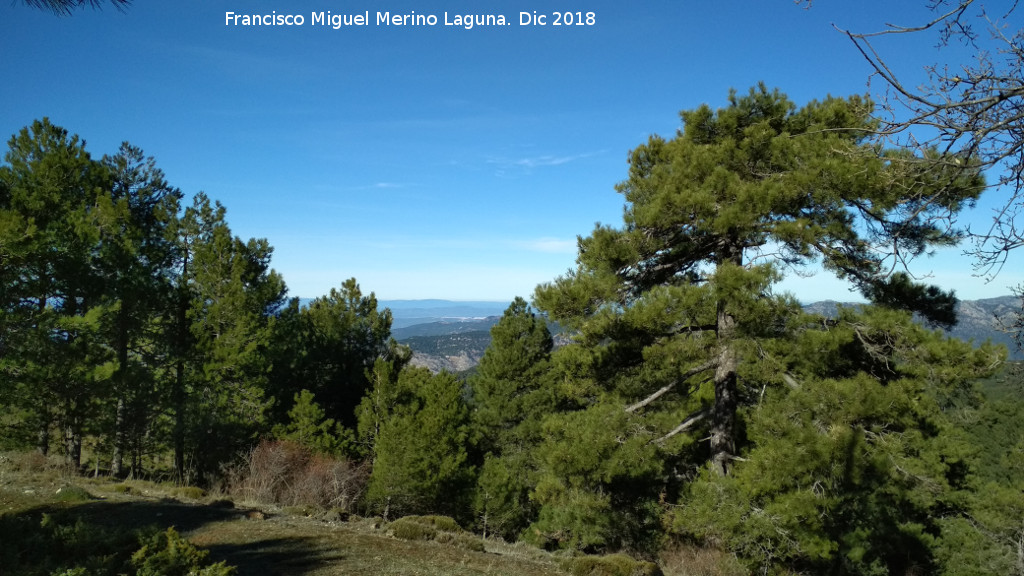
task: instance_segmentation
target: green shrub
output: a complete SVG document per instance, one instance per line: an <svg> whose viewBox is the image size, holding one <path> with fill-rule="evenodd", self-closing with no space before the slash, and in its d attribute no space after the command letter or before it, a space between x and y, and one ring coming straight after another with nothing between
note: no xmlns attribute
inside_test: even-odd
<svg viewBox="0 0 1024 576"><path fill-rule="evenodd" d="M138 546L138 537L133 531L113 529L87 524L80 519L72 519L67 513L59 512L54 514L30 515L0 515L0 574L7 576L48 576L52 574L83 576L112 576L124 573L131 554Z"/></svg>
<svg viewBox="0 0 1024 576"><path fill-rule="evenodd" d="M72 485L59 488L56 493L56 500L60 502L82 502L92 500L93 498L91 494L83 488Z"/></svg>
<svg viewBox="0 0 1024 576"><path fill-rule="evenodd" d="M422 523L417 521L411 517L401 518L390 524L389 529L392 534L397 538L405 540L434 540L438 535L438 530L428 524Z"/></svg>
<svg viewBox="0 0 1024 576"><path fill-rule="evenodd" d="M454 537L452 544L453 545L459 548L477 552L485 552L485 547L482 539L466 534L461 534Z"/></svg>
<svg viewBox="0 0 1024 576"><path fill-rule="evenodd" d="M161 532L144 541L142 547L131 558L132 566L137 569L137 576L233 576L236 570L222 562L205 566L208 552L198 549L192 544L179 536L172 527L165 532Z"/></svg>
<svg viewBox="0 0 1024 576"><path fill-rule="evenodd" d="M185 498L195 500L200 500L206 496L206 492L202 488L191 486L180 486L173 491L174 495L180 498Z"/></svg>
<svg viewBox="0 0 1024 576"><path fill-rule="evenodd" d="M562 569L575 576L663 576L661 569L654 563L636 560L624 554L614 554L607 556L583 556L566 559L561 564Z"/></svg>
<svg viewBox="0 0 1024 576"><path fill-rule="evenodd" d="M431 541L472 551L485 552L483 541L467 533L450 517L442 516L407 516L392 522L388 527L390 532L397 538L406 540Z"/></svg>
<svg viewBox="0 0 1024 576"><path fill-rule="evenodd" d="M464 531L453 518L447 516L431 515L425 516L411 516L405 517L405 519L436 528L439 530L454 533L460 533Z"/></svg>

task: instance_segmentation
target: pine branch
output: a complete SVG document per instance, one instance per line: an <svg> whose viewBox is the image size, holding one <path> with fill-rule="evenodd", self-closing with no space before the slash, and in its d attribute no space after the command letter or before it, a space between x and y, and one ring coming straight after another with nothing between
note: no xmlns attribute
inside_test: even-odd
<svg viewBox="0 0 1024 576"><path fill-rule="evenodd" d="M646 406L669 391L681 382L695 375L718 366L718 360L715 358L685 372L680 378L665 386L653 393L643 400L630 406L624 410L628 413L632 413Z"/></svg>
<svg viewBox="0 0 1024 576"><path fill-rule="evenodd" d="M678 434L686 431L708 417L710 413L709 409L704 409L687 417L680 425L654 442L661 443Z"/></svg>

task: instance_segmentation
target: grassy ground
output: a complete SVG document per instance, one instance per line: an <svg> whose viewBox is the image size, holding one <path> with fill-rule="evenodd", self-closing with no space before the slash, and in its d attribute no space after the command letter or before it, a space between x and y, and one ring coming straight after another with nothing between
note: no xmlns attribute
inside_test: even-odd
<svg viewBox="0 0 1024 576"><path fill-rule="evenodd" d="M338 575L401 576L565 576L565 555L551 554L529 546L482 539L466 532L445 542L396 539L392 526L377 518L354 518L344 522L336 515L305 516L300 509L279 509L254 503L222 501L195 488L141 481L116 482L103 478L94 479L64 473L50 461L34 454L0 453L0 520L14 520L17 526L38 527L46 514L72 525L79 519L91 526L118 531L162 532L171 526L198 547L210 551L209 560L238 567L237 576L334 576ZM664 551L660 564L665 576L746 576L732 555L720 551L684 546ZM23 574L0 564L0 576ZM0 537L0 559L11 552ZM484 552L476 551L482 541Z"/></svg>
<svg viewBox="0 0 1024 576"><path fill-rule="evenodd" d="M115 482L67 476L53 470L25 470L13 465L7 456L7 466L0 460L0 515L39 520L46 514L58 514L76 521L79 517L91 525L121 529L174 528L198 546L210 551L210 559L237 566L239 575L269 576L398 575L447 576L495 575L541 576L566 574L558 568L558 558L533 548L488 541L483 552L472 551L457 545L395 539L389 533L387 524L377 519L358 519L346 522L286 514L272 509L227 504L194 492L146 482Z"/></svg>

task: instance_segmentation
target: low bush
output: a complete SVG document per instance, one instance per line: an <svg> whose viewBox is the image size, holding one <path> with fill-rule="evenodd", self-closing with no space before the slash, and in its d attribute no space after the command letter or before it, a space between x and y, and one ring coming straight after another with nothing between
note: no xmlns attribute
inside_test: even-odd
<svg viewBox="0 0 1024 576"><path fill-rule="evenodd" d="M85 502L93 499L93 496L83 488L73 485L69 485L59 488L56 492L56 500L60 502Z"/></svg>
<svg viewBox="0 0 1024 576"><path fill-rule="evenodd" d="M152 529L141 532L91 525L66 513L36 515L0 515L0 573L4 576L116 576L126 574L137 576L231 576L235 569L222 563L210 564L206 561L207 554L179 536L172 528L163 533Z"/></svg>
<svg viewBox="0 0 1024 576"><path fill-rule="evenodd" d="M179 498L185 498L193 500L200 500L206 496L206 492L201 488L193 486L182 486L174 489L173 494Z"/></svg>
<svg viewBox="0 0 1024 576"><path fill-rule="evenodd" d="M48 456L42 454L37 451L30 451L28 452L18 452L12 453L8 458L10 466L14 471L33 473L38 473L54 469L58 467Z"/></svg>
<svg viewBox="0 0 1024 576"><path fill-rule="evenodd" d="M460 534L454 536L454 537L450 544L459 548L477 552L485 552L484 540L470 534Z"/></svg>
<svg viewBox="0 0 1024 576"><path fill-rule="evenodd" d="M452 518L445 516L406 516L395 521L388 525L388 530L394 537L405 540L424 541L433 541L443 544L478 552L485 552L483 541L466 532Z"/></svg>
<svg viewBox="0 0 1024 576"><path fill-rule="evenodd" d="M392 522L389 526L389 531L397 538L405 540L434 540L438 535L438 530L431 525L419 522L412 517L405 517Z"/></svg>
<svg viewBox="0 0 1024 576"><path fill-rule="evenodd" d="M745 576L749 573L734 555L714 548L680 544L664 550L660 555L661 564L666 576Z"/></svg>
<svg viewBox="0 0 1024 576"><path fill-rule="evenodd" d="M574 576L664 576L661 570L655 563L637 560L624 554L614 554L606 556L583 556L566 559L562 563L562 568Z"/></svg>
<svg viewBox="0 0 1024 576"><path fill-rule="evenodd" d="M307 517L312 516L314 511L313 507L306 505L292 505L288 506L281 507L281 512L286 515Z"/></svg>
<svg viewBox="0 0 1024 576"><path fill-rule="evenodd" d="M135 576L233 576L236 568L228 566L223 562L208 564L207 560L208 552L197 548L188 541L180 537L173 527L166 531L158 533L143 541L143 546L131 557L131 564L137 571Z"/></svg>
<svg viewBox="0 0 1024 576"><path fill-rule="evenodd" d="M365 487L369 477L368 466L339 458L332 458L314 454L307 448L291 441L264 441L251 451L244 465L229 474L230 492L250 500L284 506L311 506L348 512L352 512Z"/></svg>
<svg viewBox="0 0 1024 576"><path fill-rule="evenodd" d="M409 516L405 518L426 525L431 526L443 531L455 533L462 533L464 531L455 520L448 516L432 515L424 516Z"/></svg>

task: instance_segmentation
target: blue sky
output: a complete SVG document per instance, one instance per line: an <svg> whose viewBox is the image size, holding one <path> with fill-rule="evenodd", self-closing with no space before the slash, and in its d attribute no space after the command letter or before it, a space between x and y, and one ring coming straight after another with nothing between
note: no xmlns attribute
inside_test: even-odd
<svg viewBox="0 0 1024 576"><path fill-rule="evenodd" d="M13 2L0 2L0 134L4 139L43 115L84 138L94 156L115 152L123 139L141 147L188 196L202 190L225 205L235 235L266 237L275 248L274 267L283 274L292 295L315 298L352 276L383 299L510 300L574 267L576 234L588 235L596 222L621 223L622 200L613 187L626 176L628 151L656 133L670 137L679 126L678 111L706 103L723 106L730 87L744 90L762 80L801 103L825 96L870 92L868 65L831 23L858 30L878 29L884 21L918 22L929 14L921 3L817 1L808 11L787 0L708 1L376 0L137 0L124 14L108 6L60 18ZM971 260L953 252L916 263L913 270L969 299L1001 295L1023 280L1013 260L992 283L972 276ZM397 28L373 25L335 29L310 23L312 11L353 14L378 12L436 14L439 25ZM961 57L956 48L938 52L930 38L886 44L908 77L919 76L922 65ZM822 274L809 278L791 278L782 285L803 300L851 299L846 287ZM520 11L549 14L554 11L594 12L595 26L518 26ZM225 12L302 14L305 26L249 27L225 25ZM504 13L512 25L469 29L443 25L444 14ZM990 208L985 203L967 219L983 224Z"/></svg>

